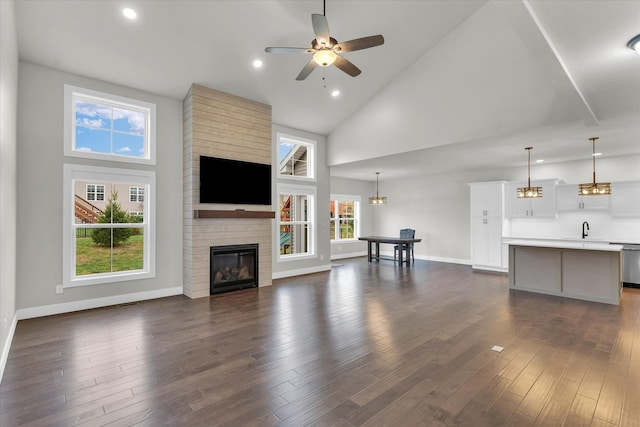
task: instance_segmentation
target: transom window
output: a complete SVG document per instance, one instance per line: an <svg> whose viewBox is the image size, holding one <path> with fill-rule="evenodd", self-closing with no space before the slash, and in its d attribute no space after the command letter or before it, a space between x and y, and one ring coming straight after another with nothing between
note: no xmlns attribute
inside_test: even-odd
<svg viewBox="0 0 640 427"><path fill-rule="evenodd" d="M298 179L315 180L315 141L301 139L301 138L278 134L277 138L278 142L279 176Z"/></svg>
<svg viewBox="0 0 640 427"><path fill-rule="evenodd" d="M316 191L314 187L292 186L280 186L278 191L279 213L278 219L279 237L278 260L297 259L315 256L315 203Z"/></svg>
<svg viewBox="0 0 640 427"><path fill-rule="evenodd" d="M330 240L333 242L348 240L353 240L357 238L359 233L359 214L360 196L336 195L331 195L330 206Z"/></svg>
<svg viewBox="0 0 640 427"><path fill-rule="evenodd" d="M81 88L65 85L65 155L70 156L139 163L155 164L154 153L155 136L152 130L155 126L155 105L144 102L115 96Z"/></svg>

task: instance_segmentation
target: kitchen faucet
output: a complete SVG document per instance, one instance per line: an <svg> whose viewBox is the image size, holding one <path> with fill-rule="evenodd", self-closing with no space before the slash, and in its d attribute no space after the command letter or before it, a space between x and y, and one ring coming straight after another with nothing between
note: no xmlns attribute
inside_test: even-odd
<svg viewBox="0 0 640 427"><path fill-rule="evenodd" d="M587 221L584 221L582 225L582 237L583 239L588 236L589 229L589 225ZM586 232L585 229L585 225L586 227Z"/></svg>

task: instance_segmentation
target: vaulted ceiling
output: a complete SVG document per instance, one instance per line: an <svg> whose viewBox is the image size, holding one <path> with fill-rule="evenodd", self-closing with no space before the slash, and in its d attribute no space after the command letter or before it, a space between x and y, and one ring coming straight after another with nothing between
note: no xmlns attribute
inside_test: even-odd
<svg viewBox="0 0 640 427"><path fill-rule="evenodd" d="M522 165L526 160L523 148L528 144L547 161L578 160L588 154L588 137L599 136L603 155L612 156L640 153L640 55L625 47L628 40L640 32L640 1L602 0L505 1L327 0L325 11L332 37L342 41L380 33L386 41L382 46L343 54L363 71L355 79L334 67L316 68L305 81L294 80L310 57L305 54L267 54L266 46L309 47L314 36L310 14L323 12L322 0L111 1L16 0L19 52L21 60L182 100L192 82L272 105L274 123L328 136L328 159L332 175L375 181L374 170L384 171L385 178L472 169ZM120 10L127 5L139 13L134 21L125 20ZM258 70L250 64L258 58L265 64ZM330 95L334 88L341 92L337 98Z"/></svg>

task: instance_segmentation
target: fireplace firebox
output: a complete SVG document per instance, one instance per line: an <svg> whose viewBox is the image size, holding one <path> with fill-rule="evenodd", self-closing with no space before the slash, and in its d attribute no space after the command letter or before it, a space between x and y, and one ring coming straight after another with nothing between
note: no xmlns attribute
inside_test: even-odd
<svg viewBox="0 0 640 427"><path fill-rule="evenodd" d="M243 245L237 245L215 246L210 247L210 295L242 289L256 287L258 286L258 244L247 244Z"/></svg>

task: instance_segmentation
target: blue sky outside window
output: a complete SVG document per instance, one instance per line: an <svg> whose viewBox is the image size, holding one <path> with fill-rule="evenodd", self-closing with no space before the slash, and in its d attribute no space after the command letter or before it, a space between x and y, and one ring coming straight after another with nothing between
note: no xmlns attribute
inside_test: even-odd
<svg viewBox="0 0 640 427"><path fill-rule="evenodd" d="M75 103L75 123L76 127L75 138L75 149L81 151L144 158L145 154L145 129L147 118L145 113L76 98Z"/></svg>
<svg viewBox="0 0 640 427"><path fill-rule="evenodd" d="M281 142L279 145L279 160L281 163L285 157L290 153L294 146L293 144Z"/></svg>

